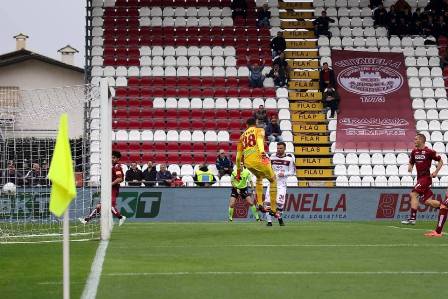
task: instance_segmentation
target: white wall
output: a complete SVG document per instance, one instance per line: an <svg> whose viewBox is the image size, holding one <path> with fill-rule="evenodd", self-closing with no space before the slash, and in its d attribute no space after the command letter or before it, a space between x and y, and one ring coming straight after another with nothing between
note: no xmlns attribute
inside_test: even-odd
<svg viewBox="0 0 448 299"><path fill-rule="evenodd" d="M58 87L80 85L84 85L84 74L76 71L64 68L36 60L29 60L7 66L0 67L0 86L17 86L22 90L28 90L41 89L33 93L26 91L22 94L22 103L19 104L21 112L16 115L16 122L15 129L16 133L21 130L57 130L60 113L65 112L69 113L70 127L70 137L76 137L82 135L84 111L82 99L75 98L67 92L59 89L41 90ZM33 136L32 132L25 135ZM54 135L54 133L50 133L47 135Z"/></svg>

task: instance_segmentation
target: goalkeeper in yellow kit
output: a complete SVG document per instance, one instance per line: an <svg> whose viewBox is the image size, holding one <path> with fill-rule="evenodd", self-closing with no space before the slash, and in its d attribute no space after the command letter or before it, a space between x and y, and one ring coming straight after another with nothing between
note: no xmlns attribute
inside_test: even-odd
<svg viewBox="0 0 448 299"><path fill-rule="evenodd" d="M263 128L256 128L256 121L253 117L246 121L247 128L245 132L241 135L238 143L236 160L237 172L236 180L240 180L241 168L241 161L243 160L244 165L252 174L256 176L256 193L258 209L263 212L266 212L263 207L263 179L266 178L270 183L270 214L278 218L279 216L276 206L277 192L277 185L276 176L271 166L270 161L265 152L264 146L265 138L265 132Z"/></svg>

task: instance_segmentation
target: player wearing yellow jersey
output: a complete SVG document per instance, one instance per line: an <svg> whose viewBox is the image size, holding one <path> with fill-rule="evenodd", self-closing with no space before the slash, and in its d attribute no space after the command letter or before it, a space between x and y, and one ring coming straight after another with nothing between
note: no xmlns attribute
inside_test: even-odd
<svg viewBox="0 0 448 299"><path fill-rule="evenodd" d="M241 172L241 166L240 162L243 161L244 165L250 172L256 176L256 189L257 205L260 211L265 212L263 205L263 179L266 178L270 183L270 199L271 203L270 208L270 213L277 218L279 217L276 206L277 190L277 185L276 176L271 166L270 161L265 152L264 146L265 138L265 132L263 128L256 128L256 121L253 117L246 121L247 129L241 136L238 143L237 150L236 164L237 168L237 175L236 179L239 180Z"/></svg>

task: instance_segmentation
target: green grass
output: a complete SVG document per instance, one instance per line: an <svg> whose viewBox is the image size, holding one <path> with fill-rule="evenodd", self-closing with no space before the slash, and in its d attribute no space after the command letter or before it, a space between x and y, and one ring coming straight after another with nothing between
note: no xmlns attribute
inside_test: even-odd
<svg viewBox="0 0 448 299"><path fill-rule="evenodd" d="M429 239L423 237L424 230L433 228L434 223L421 223L409 230L390 227L399 224L390 222L343 223L339 222L313 223L295 223L283 227L275 226L270 228L258 223L129 223L114 231L107 253L97 298L300 298L441 298L448 295L445 285L448 275L436 273L416 274L405 274L401 272L448 272L447 254L448 248L447 238ZM269 274L259 272L287 272ZM388 274L372 272L393 272ZM333 273L329 272L353 272L349 273Z"/></svg>
<svg viewBox="0 0 448 299"><path fill-rule="evenodd" d="M395 222L288 222L286 227L266 227L264 223L199 223L127 223L121 227L115 227L106 255L97 298L213 298L364 298L384 299L389 298L445 298L448 294L445 284L448 278L448 238L428 239L423 237L424 230L433 228L434 222L420 222L414 227L401 227ZM40 244L17 244L0 245L0 298L62 298L62 244L58 243ZM71 242L71 298L79 298L85 284L98 243L97 241ZM414 272L433 272L420 274Z"/></svg>
<svg viewBox="0 0 448 299"><path fill-rule="evenodd" d="M0 245L0 298L10 299L17 298L62 298L62 243L37 243L33 244L14 244ZM98 241L89 241L85 242L71 242L70 252L71 256L71 294L72 298L79 298L82 292L98 245Z"/></svg>

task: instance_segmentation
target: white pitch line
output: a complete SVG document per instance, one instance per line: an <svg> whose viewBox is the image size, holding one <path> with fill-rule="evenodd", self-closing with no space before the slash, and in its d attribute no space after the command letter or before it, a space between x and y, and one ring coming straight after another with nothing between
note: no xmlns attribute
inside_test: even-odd
<svg viewBox="0 0 448 299"><path fill-rule="evenodd" d="M386 227L397 229L407 230L418 231L432 231L428 229L414 228L404 227L394 226L388 226Z"/></svg>
<svg viewBox="0 0 448 299"><path fill-rule="evenodd" d="M205 272L134 272L112 273L102 274L105 276L170 276L207 275L274 275L278 274L279 275L447 275L448 272L436 271L292 271L270 272L267 271L263 272L247 272L231 271L227 272L211 271Z"/></svg>
<svg viewBox="0 0 448 299"><path fill-rule="evenodd" d="M162 245L148 246L144 248L211 248L234 247L269 247L267 248L276 247L361 247L423 247L448 247L448 244L427 244L407 243L397 244L399 243L395 244L234 244L212 245ZM118 247L121 248L130 248L128 247Z"/></svg>
<svg viewBox="0 0 448 299"><path fill-rule="evenodd" d="M82 294L80 299L95 299L100 280L103 264L109 242L108 240L104 241L101 241L97 249L96 254L94 260L92 264L91 271L88 278Z"/></svg>
<svg viewBox="0 0 448 299"><path fill-rule="evenodd" d="M0 242L0 245L4 245L21 244L36 244L55 243L60 243L63 241L61 240L43 240L39 241L16 241L10 242L6 241L4 242ZM96 239L77 239L73 240L70 240L70 242L85 242L94 240Z"/></svg>

